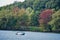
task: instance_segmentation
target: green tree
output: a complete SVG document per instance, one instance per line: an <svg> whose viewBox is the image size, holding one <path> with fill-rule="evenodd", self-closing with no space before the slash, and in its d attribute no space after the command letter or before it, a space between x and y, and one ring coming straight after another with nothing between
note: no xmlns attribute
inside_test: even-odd
<svg viewBox="0 0 60 40"><path fill-rule="evenodd" d="M60 8L59 3L60 5L60 0L50 0L47 2L46 3L45 7L48 8L53 9L51 8L58 10Z"/></svg>
<svg viewBox="0 0 60 40"><path fill-rule="evenodd" d="M57 12L52 15L52 20L48 23L52 26L52 30L57 32L60 31L60 10L57 11Z"/></svg>

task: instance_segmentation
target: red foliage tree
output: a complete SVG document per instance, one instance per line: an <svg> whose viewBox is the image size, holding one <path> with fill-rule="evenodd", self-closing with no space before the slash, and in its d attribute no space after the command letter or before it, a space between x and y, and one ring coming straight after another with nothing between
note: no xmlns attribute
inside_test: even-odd
<svg viewBox="0 0 60 40"><path fill-rule="evenodd" d="M53 14L53 10L49 9L42 11L40 15L39 16L39 23L43 23L47 24L51 19L51 15Z"/></svg>

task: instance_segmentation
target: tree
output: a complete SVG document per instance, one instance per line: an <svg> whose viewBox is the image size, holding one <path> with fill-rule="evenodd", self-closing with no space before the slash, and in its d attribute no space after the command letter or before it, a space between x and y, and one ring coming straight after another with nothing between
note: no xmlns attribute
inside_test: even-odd
<svg viewBox="0 0 60 40"><path fill-rule="evenodd" d="M37 11L35 12L32 8L28 7L26 10L26 12L29 18L29 25L32 26L38 26L38 18L39 12Z"/></svg>
<svg viewBox="0 0 60 40"><path fill-rule="evenodd" d="M50 0L47 2L46 3L45 7L48 8L52 9L52 8L56 10L58 10L60 8L59 3L60 5L60 0Z"/></svg>
<svg viewBox="0 0 60 40"><path fill-rule="evenodd" d="M45 29L47 29L48 23L51 19L51 17L53 13L54 12L50 9L48 9L43 11L42 11L40 15L39 16L39 20L40 26L44 28Z"/></svg>
<svg viewBox="0 0 60 40"><path fill-rule="evenodd" d="M38 18L39 16L38 17L39 13L37 10L36 12L32 11L32 13L30 17L31 17L31 24L30 22L31 26L39 26Z"/></svg>
<svg viewBox="0 0 60 40"><path fill-rule="evenodd" d="M52 15L52 20L47 24L51 25L52 29L52 30L57 32L60 31L60 10L57 11L57 12Z"/></svg>

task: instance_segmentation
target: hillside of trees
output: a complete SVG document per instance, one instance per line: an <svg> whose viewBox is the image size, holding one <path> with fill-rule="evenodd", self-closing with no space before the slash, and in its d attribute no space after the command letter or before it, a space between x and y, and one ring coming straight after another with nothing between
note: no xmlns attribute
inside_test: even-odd
<svg viewBox="0 0 60 40"><path fill-rule="evenodd" d="M23 2L18 2L16 1L12 4L6 6L0 7L0 30L20 30L23 31L21 30L32 31L36 31L49 32L60 32L60 0L26 0Z"/></svg>

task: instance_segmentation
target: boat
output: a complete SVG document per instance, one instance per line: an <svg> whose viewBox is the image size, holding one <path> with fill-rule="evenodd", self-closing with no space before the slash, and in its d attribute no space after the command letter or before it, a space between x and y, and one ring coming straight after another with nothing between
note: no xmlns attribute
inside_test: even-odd
<svg viewBox="0 0 60 40"><path fill-rule="evenodd" d="M25 35L25 33L23 33L17 32L16 35Z"/></svg>

